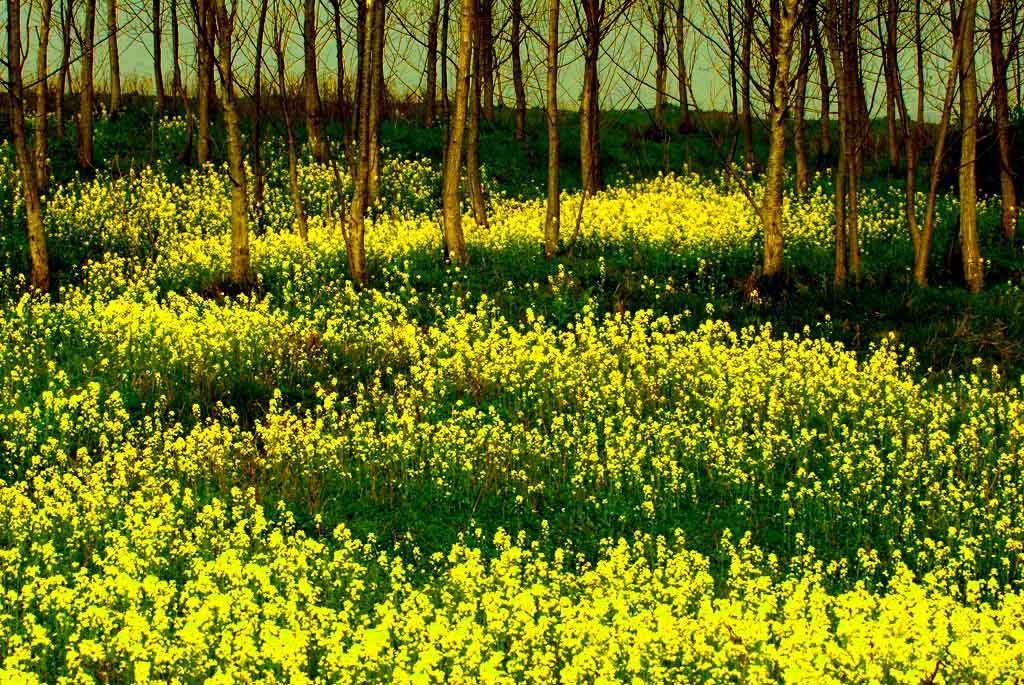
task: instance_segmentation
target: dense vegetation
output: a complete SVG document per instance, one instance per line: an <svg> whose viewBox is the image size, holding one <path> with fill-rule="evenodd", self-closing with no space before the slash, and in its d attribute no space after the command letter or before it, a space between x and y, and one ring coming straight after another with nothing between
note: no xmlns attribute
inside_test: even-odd
<svg viewBox="0 0 1024 685"><path fill-rule="evenodd" d="M300 167L301 192L309 215L309 244L294 234L284 156L268 153L267 190L251 246L254 284L243 292L230 283L229 182L223 167L189 170L170 160L139 165L138 127L123 121L96 135L106 168L89 179L68 174L45 199L46 232L59 283L53 294L24 294L28 266L13 161L0 161L3 279L0 296L0 678L4 682L502 682L1008 682L1024 669L1024 405L1020 380L1023 309L1020 254L998 237L999 203L979 204L990 288L970 297L959 286L914 290L899 191L882 182L864 192L862 211L863 285L835 292L830 281L832 202L827 172L807 196L785 195L786 282L779 292L758 292L759 224L753 205L734 179L690 174L626 178L586 201L568 191L561 202L567 247L558 260L543 259L544 203L532 191L530 159L497 153L487 160L490 230L481 231L466 212L469 265L457 268L441 261L438 160L408 154L409 128L395 127L367 237L370 283L359 289L349 283L333 168L307 159ZM167 119L149 131L151 150L179 150L183 125ZM957 202L942 197L937 245L950 244ZM955 273L936 249L934 273ZM629 168L661 142L632 150Z"/></svg>

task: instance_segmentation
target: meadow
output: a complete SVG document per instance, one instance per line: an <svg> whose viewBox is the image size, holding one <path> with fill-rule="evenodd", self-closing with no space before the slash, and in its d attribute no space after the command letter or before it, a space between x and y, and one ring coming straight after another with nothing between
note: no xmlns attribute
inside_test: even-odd
<svg viewBox="0 0 1024 685"><path fill-rule="evenodd" d="M270 154L266 195L251 246L255 285L243 292L228 285L230 203L225 169L183 170L164 163L66 179L46 197L46 236L61 279L54 296L27 294L17 175L9 153L0 160L0 539L0 681L7 683L908 683L1016 682L1024 670L1024 408L1019 342L1024 310L1019 253L987 245L992 286L976 299L942 286L943 250L935 255L938 288L919 294L909 286L910 244L901 217L902 191L881 183L867 189L861 205L865 284L852 292L829 291L833 202L826 173L806 196L785 195L787 293L760 293L747 277L760 256L757 213L734 179L690 172L619 179L592 199L567 190L561 206L571 252L550 263L543 258L544 202L487 177L491 228L484 232L465 214L470 263L461 269L442 262L438 164L397 147L385 156L381 197L366 232L371 283L359 290L349 283L332 168L307 160L300 167L300 187L310 219L308 244L295 235L283 155ZM942 197L937 246L949 243L957 199ZM166 119L153 144L177 145L182 123ZM999 204L981 202L981 221L994 234Z"/></svg>

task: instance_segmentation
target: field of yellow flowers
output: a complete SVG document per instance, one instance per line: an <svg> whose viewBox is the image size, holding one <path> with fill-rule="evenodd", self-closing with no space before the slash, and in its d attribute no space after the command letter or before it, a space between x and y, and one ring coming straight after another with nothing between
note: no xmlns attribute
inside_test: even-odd
<svg viewBox="0 0 1024 685"><path fill-rule="evenodd" d="M438 173L425 161L391 159L384 171L384 201L367 233L372 285L357 292L346 280L345 247L334 216L334 172L312 163L300 169L310 219L309 244L295 236L285 183L270 184L252 250L257 287L235 296L221 286L229 269L227 176L211 167L174 181L159 168L61 186L47 200L46 229L66 279L58 297L25 296L17 261L8 251L0 298L0 683L908 683L1017 682L1024 670L1024 403L1020 381L978 361L965 373L926 383L913 351L888 338L861 354L829 341L827 318L794 333L724 324L705 298L723 272L756 258L759 224L742 192L696 176L669 176L607 191L585 202L578 250L593 259L587 275L562 267L542 281L517 278L509 265L541 256L542 203L492 194L491 231L478 231L467 214L471 264L463 269L439 267L441 230L430 205ZM789 258L828 259L831 199L821 191L786 203ZM629 285L658 306L635 310L602 306L591 294L611 290L605 256L637 261L650 274ZM893 197L867 194L862 229L867 254L905 242ZM4 221L17 221L19 207L9 161L0 174ZM565 195L563 226L573 226L581 198ZM501 289L481 290L474 273L500 273Z"/></svg>

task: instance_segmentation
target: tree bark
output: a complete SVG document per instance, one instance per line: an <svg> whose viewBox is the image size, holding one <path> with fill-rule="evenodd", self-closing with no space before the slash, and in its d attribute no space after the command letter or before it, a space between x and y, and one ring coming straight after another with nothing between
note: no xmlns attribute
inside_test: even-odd
<svg viewBox="0 0 1024 685"><path fill-rule="evenodd" d="M346 87L345 80L346 71L344 57L344 44L341 23L342 18L340 0L331 0L332 8L333 29L335 42L336 73L337 85L335 108L337 120L342 121L346 120Z"/></svg>
<svg viewBox="0 0 1024 685"><path fill-rule="evenodd" d="M479 27L480 45L482 113L484 118L491 123L495 122L494 100L495 90L495 66L493 28L493 0L478 0L477 23Z"/></svg>
<svg viewBox="0 0 1024 685"><path fill-rule="evenodd" d="M280 106L285 125L288 155L289 189L296 221L295 226L299 235L303 242L308 242L308 223L298 184L298 159L291 108L289 100L286 76L286 58L283 43L283 29L275 14L275 22L273 34L273 49L276 59L277 87L280 100Z"/></svg>
<svg viewBox="0 0 1024 685"><path fill-rule="evenodd" d="M467 98L470 88L470 75L474 19L474 0L461 0L460 38L456 78L456 87L454 109L451 119L447 150L444 165L442 188L445 245L448 258L459 264L465 263L468 258L461 222L461 203L459 190L463 143L466 121Z"/></svg>
<svg viewBox="0 0 1024 685"><path fill-rule="evenodd" d="M72 47L73 19L73 0L61 0L60 9L62 48L57 88L55 94L55 109L57 136L63 139L66 133L65 92L69 80L71 47Z"/></svg>
<svg viewBox="0 0 1024 685"><path fill-rule="evenodd" d="M49 38L52 15L52 0L41 0L40 5L41 13L37 39L37 67L35 157L38 186L41 192L49 185L48 134L48 62Z"/></svg>
<svg viewBox="0 0 1024 685"><path fill-rule="evenodd" d="M309 149L314 158L322 162L326 159L321 129L321 102L318 83L316 42L317 28L316 18L317 4L315 0L304 0L303 33L304 76L303 80L305 109Z"/></svg>
<svg viewBox="0 0 1024 685"><path fill-rule="evenodd" d="M582 0L586 22L584 28L584 62L580 122L580 145L582 189L585 195L594 195L602 186L600 156L599 125L599 93L598 64L603 18L603 3L598 0Z"/></svg>
<svg viewBox="0 0 1024 685"><path fill-rule="evenodd" d="M181 68L180 64L178 12L177 13L178 0L170 0L171 12L172 61L173 62L172 91L176 99L181 98L180 106L185 107L184 99L188 97L184 90Z"/></svg>
<svg viewBox="0 0 1024 685"><path fill-rule="evenodd" d="M823 158L827 159L831 154L832 150L831 141L831 122L830 118L831 82L828 73L828 63L818 23L814 22L812 26L812 36L817 59L817 64L819 73L820 109L819 121L820 127L817 165L821 167Z"/></svg>
<svg viewBox="0 0 1024 685"><path fill-rule="evenodd" d="M263 76L264 62L263 53L265 41L266 22L269 9L269 0L260 0L257 21L257 26L253 89L252 97L255 107L251 148L252 166L254 178L254 203L260 223L262 223L262 211L264 203L264 195L265 177L262 161L263 105Z"/></svg>
<svg viewBox="0 0 1024 685"><path fill-rule="evenodd" d="M424 121L425 126L430 127L434 125L436 116L438 49L438 33L440 17L440 0L433 0L428 27L427 45L426 86L424 97L425 110Z"/></svg>
<svg viewBox="0 0 1024 685"><path fill-rule="evenodd" d="M805 19L800 22L801 27L800 54L797 85L795 94L793 112L793 133L795 164L796 168L795 189L797 194L802 195L807 192L809 185L809 171L807 158L805 128L806 97L811 49L810 23L811 19Z"/></svg>
<svg viewBox="0 0 1024 685"><path fill-rule="evenodd" d="M466 169L467 182L473 214L478 227L485 230L489 229L480 168L479 139L479 125L482 107L484 76L482 72L483 54L487 44L484 34L486 22L476 21L475 26L475 37L472 62L473 72L467 124ZM477 0L477 10L481 7L480 0Z"/></svg>
<svg viewBox="0 0 1024 685"><path fill-rule="evenodd" d="M20 57L22 53L20 21L8 21L8 98L10 109L10 125L19 169L21 174L27 221L32 283L34 290L45 292L49 290L49 278L48 257L46 249L39 189L35 166L27 141L24 124L24 105L25 95L23 86ZM7 0L7 17L21 17L21 4L19 0Z"/></svg>
<svg viewBox="0 0 1024 685"><path fill-rule="evenodd" d="M162 36L161 5L160 0L152 0L152 29L153 51L153 65L155 96L155 107L157 112L162 112L165 108L165 93L162 66Z"/></svg>
<svg viewBox="0 0 1024 685"><path fill-rule="evenodd" d="M675 30L679 101L680 101L680 114L679 133L687 133L692 132L694 128L689 108L689 81L685 55L686 39L685 25L687 20L685 0L677 0L676 7L676 25Z"/></svg>
<svg viewBox="0 0 1024 685"><path fill-rule="evenodd" d="M107 31L108 57L110 69L110 95L109 118L116 118L119 113L121 102L121 87L118 36L118 11L117 0L107 0Z"/></svg>
<svg viewBox="0 0 1024 685"><path fill-rule="evenodd" d="M370 90L370 123L368 147L369 161L369 173L367 189L367 201L369 205L375 204L380 197L381 170L380 139L380 123L385 105L384 98L383 58L384 54L386 0L375 0L373 13L374 27L371 44L373 53Z"/></svg>
<svg viewBox="0 0 1024 685"><path fill-rule="evenodd" d="M370 103L373 97L372 79L374 56L373 44L376 25L376 3L381 0L367 0L360 28L360 43L362 47L359 53L357 81L358 86L354 111L358 116L356 128L357 144L355 167L353 175L354 187L352 200L349 209L349 226L346 238L346 246L350 276L355 283L360 284L367 282L365 246L365 213L367 202L370 161L369 153L371 120L372 116Z"/></svg>
<svg viewBox="0 0 1024 685"><path fill-rule="evenodd" d="M977 0L964 0L960 21L965 24L963 31L963 45L960 56L960 73L962 110L961 115L962 135L959 177L960 213L960 240L964 274L968 289L973 293L979 293L983 284L983 271L978 238L976 190L976 160L978 105L977 85L974 52L974 31L977 14Z"/></svg>
<svg viewBox="0 0 1024 685"><path fill-rule="evenodd" d="M772 62L774 68L771 80L769 119L769 138L770 144L763 199L760 210L764 231L764 248L762 270L763 277L769 279L777 278L781 273L783 265L782 200L782 185L784 173L785 133L785 114L789 106L790 70L795 28L798 17L799 0L781 0L773 4L770 19L771 43L775 48Z"/></svg>
<svg viewBox="0 0 1024 685"><path fill-rule="evenodd" d="M742 131L744 164L749 169L753 168L756 162L753 149L753 130L751 104L751 64L755 10L753 0L744 0L744 14L741 29L740 87L741 103L741 127Z"/></svg>
<svg viewBox="0 0 1024 685"><path fill-rule="evenodd" d="M196 27L197 55L197 91L198 127L197 157L200 167L210 161L211 94L213 77L213 43L216 39L213 34L210 5L217 0L196 0L194 7Z"/></svg>
<svg viewBox="0 0 1024 685"><path fill-rule="evenodd" d="M550 259L556 254L560 237L560 148L558 122L559 117L557 92L558 80L559 14L559 0L549 0L549 18L547 48L547 116L548 150L547 207L545 224L544 241L545 256Z"/></svg>
<svg viewBox="0 0 1024 685"><path fill-rule="evenodd" d="M1007 89L1008 64L1003 44L1003 23L1005 15L1003 0L989 0L989 39L993 79L992 86L992 98L993 116L999 155L1001 199L1001 225L1003 234L1006 239L1012 241L1015 235L1018 211L1011 154L1008 87Z"/></svg>
<svg viewBox="0 0 1024 685"><path fill-rule="evenodd" d="M527 107L521 60L522 26L522 0L511 0L511 53L513 80L513 85L515 93L515 136L517 141L524 141L526 137L526 121Z"/></svg>
<svg viewBox="0 0 1024 685"><path fill-rule="evenodd" d="M94 124L93 120L94 98L94 71L96 0L85 0L85 29L83 37L81 77L80 106L78 126L79 144L79 165L84 168L92 168L94 164Z"/></svg>
<svg viewBox="0 0 1024 685"><path fill-rule="evenodd" d="M231 277L235 283L245 287L250 281L250 267L248 218L248 192L238 111L234 87L232 44L236 5L230 14L224 0L212 0L215 17L219 68L222 87L222 105L228 142L228 167L231 186Z"/></svg>
<svg viewBox="0 0 1024 685"><path fill-rule="evenodd" d="M655 126L660 135L665 130L664 109L667 87L667 66L666 5L666 0L656 0L654 22L655 44L655 99L654 110Z"/></svg>

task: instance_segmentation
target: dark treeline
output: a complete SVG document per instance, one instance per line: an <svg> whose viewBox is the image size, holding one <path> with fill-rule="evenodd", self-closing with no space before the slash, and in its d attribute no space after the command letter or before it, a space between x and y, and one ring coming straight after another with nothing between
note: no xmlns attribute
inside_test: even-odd
<svg viewBox="0 0 1024 685"><path fill-rule="evenodd" d="M154 69L146 103L158 114L182 114L190 131L181 159L196 165L210 161L214 117L223 124L231 189L232 278L243 287L251 277L248 248L250 206L263 202L261 138L271 116L287 141L291 193L299 232L305 237L305 215L295 178L303 144L313 160L350 172L355 190L347 200L345 229L350 275L357 283L368 281L363 225L367 210L380 197L380 123L400 109L389 89L397 67L386 59L388 41L406 40L423 58L424 78L401 112L444 131L442 206L445 258L460 264L468 259L461 224L463 183L477 224L488 225L480 168L480 122L493 122L509 91L517 141L527 140L528 110L540 103L548 144L544 249L554 259L565 246L560 224L559 93L568 90L559 67L571 61L579 73L579 175L585 196L602 188L602 93L610 73L631 75L634 103L646 87L654 90L649 137L669 143L668 106L679 106L674 136L702 132L713 137L723 170L740 185L757 178L764 192L751 196L763 228L763 257L756 276L771 282L783 274L783 193L788 159L794 163L793 192L806 193L814 167L831 169L834 186L834 286L860 282L859 193L870 171L904 179L906 227L913 247L913 280L925 289L942 177L954 169L959 197L959 251L965 283L973 293L982 289L984 276L977 221L979 141L991 141L1004 239L1013 242L1018 218L1012 134L1020 113L1022 11L1015 0L852 0L581 0L541 3L434 0L421 9L386 0L271 1L153 0L150 6L107 3L98 28L96 0L6 0L7 17L28 18L8 23L4 83L12 142L23 181L33 287L48 290L49 272L41 199L49 182L48 147L74 133L77 165L87 171L95 168L94 133L97 111L117 119L130 101L122 91L120 48L126 23L147 26ZM723 65L730 108L712 117L697 111L692 75L701 58ZM653 81L631 69L611 43L627 27L648 38L632 57L653 64ZM872 69L877 67L885 107L874 127ZM97 49L107 51L104 93L97 92ZM332 73L325 73L320 59L328 44L335 57ZM342 130L340 147L328 145L327 126ZM295 59L292 34L301 35L301 62ZM768 150L755 150L754 139L764 133ZM926 122L927 103L938 113L938 122ZM941 73L935 93L927 87ZM354 47L356 64L345 64ZM246 150L242 127L251 132ZM192 38L186 51L182 29Z"/></svg>

